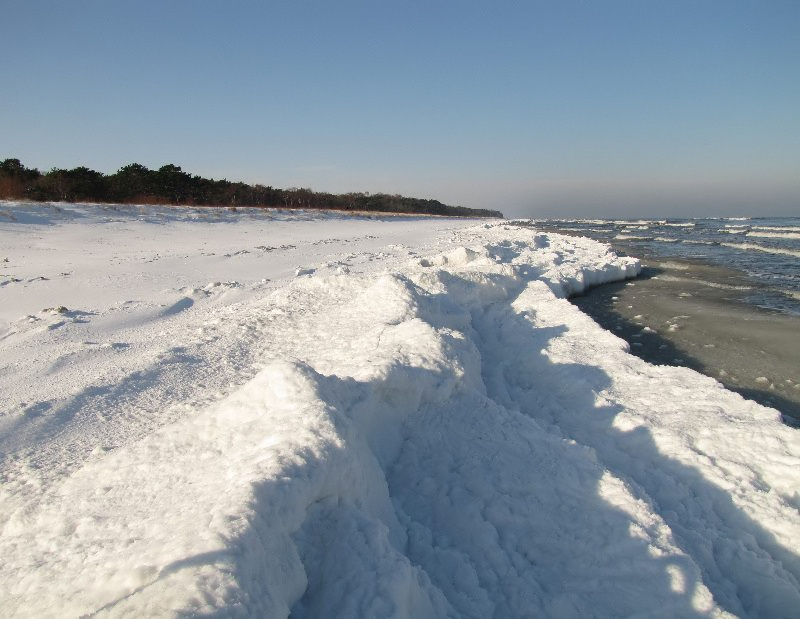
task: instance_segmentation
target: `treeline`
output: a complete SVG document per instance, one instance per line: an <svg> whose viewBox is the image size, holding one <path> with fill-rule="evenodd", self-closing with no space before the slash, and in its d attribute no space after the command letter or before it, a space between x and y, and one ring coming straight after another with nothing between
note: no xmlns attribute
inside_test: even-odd
<svg viewBox="0 0 800 619"><path fill-rule="evenodd" d="M333 194L313 191L305 188L277 189L273 187L210 179L186 173L178 166L169 163L154 171L138 163L126 165L113 174L106 175L85 167L66 169L54 168L45 173L26 167L17 159L7 159L0 163L0 198L51 201L244 207L260 207L322 209L476 217L503 217L499 211L445 205L436 200L413 198L396 195L359 193Z"/></svg>

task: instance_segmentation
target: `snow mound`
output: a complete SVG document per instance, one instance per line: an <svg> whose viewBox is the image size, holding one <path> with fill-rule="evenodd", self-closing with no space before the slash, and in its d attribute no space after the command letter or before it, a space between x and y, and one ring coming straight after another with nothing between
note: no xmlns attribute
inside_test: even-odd
<svg viewBox="0 0 800 619"><path fill-rule="evenodd" d="M259 351L258 368L220 400L188 407L168 423L131 436L114 449L91 451L68 470L34 486L35 474L7 465L16 476L5 490L0 547L4 613L10 616L144 615L481 617L492 616L792 616L800 606L798 493L800 454L796 431L781 424L779 414L724 390L718 383L686 369L651 366L628 354L625 343L590 320L565 299L592 285L636 275L638 262L609 253L604 245L501 223L458 229L442 251L394 263L385 272L292 274L268 294L241 301L231 333L244 333ZM187 314L188 305L165 309L165 321Z"/></svg>

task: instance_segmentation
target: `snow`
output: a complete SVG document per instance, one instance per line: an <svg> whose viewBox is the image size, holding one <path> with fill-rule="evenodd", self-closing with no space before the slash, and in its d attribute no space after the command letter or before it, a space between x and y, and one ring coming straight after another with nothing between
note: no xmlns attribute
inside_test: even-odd
<svg viewBox="0 0 800 619"><path fill-rule="evenodd" d="M348 616L447 617L721 616L790 617L800 608L800 442L777 412L749 401L689 369L648 365L566 300L590 286L637 275L639 264L589 239L562 236L506 221L355 217L326 213L3 203L0 207L0 557L0 600L3 616Z"/></svg>

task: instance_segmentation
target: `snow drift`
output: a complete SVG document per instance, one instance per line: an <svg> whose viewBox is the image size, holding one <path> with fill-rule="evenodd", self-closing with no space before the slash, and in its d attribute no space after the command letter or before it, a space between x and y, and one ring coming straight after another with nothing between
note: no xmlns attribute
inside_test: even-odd
<svg viewBox="0 0 800 619"><path fill-rule="evenodd" d="M184 331L168 332L169 356L143 346L135 357L141 365L105 389L67 401L50 400L35 413L9 408L2 421L4 453L0 548L3 613L12 616L142 616L147 615L480 617L561 616L792 616L800 606L799 450L796 431L781 424L779 414L723 389L717 382L686 369L652 366L629 354L625 342L603 330L565 299L591 285L636 276L638 263L590 240L542 233L506 221L469 227L462 221L413 246L413 227L402 234L407 251L378 257L369 268L354 268L355 256L297 270L266 288L244 283L234 304L204 306L200 286L186 292L184 304L148 317L154 330L181 315L204 311L177 324ZM216 371L230 385L200 396L186 392L205 389ZM10 348L25 332L10 330L1 344ZM393 223L370 222L376 240Z"/></svg>

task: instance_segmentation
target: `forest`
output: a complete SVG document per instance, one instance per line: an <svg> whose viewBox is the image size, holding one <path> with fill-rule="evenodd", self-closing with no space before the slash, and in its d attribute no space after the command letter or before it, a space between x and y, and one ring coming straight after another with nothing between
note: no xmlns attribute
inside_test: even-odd
<svg viewBox="0 0 800 619"><path fill-rule="evenodd" d="M136 162L126 165L113 174L107 175L82 166L71 169L54 168L44 173L34 168L26 168L19 159L9 158L0 162L0 199L16 199L36 201L57 201L132 204L158 204L235 207L264 207L298 209L329 209L333 210L424 214L446 216L485 217L504 217L499 211L446 205L436 200L385 194L354 193L336 194L313 191L307 188L280 189L258 184L209 179L187 173L174 164L167 164L154 171Z"/></svg>

